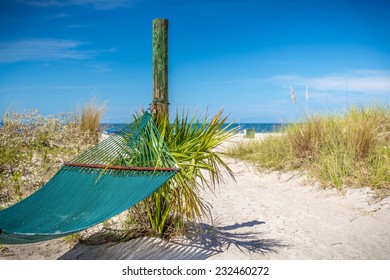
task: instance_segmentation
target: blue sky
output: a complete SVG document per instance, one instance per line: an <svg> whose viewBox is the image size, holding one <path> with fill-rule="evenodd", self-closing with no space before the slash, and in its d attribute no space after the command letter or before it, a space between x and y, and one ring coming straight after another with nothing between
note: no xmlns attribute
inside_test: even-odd
<svg viewBox="0 0 390 280"><path fill-rule="evenodd" d="M243 0L239 1L165 0L2 0L0 4L0 113L37 108L45 115L73 111L93 97L106 107L103 122L126 122L134 112L150 104L152 87L152 19L166 17L169 21L169 95L172 111L186 109L214 113L223 108L233 122L270 122L293 121L302 116L306 110L305 91L309 86L308 111L318 113L341 112L349 105L366 105L372 103L390 104L390 16L390 1L296 0ZM295 104L290 100L290 87L293 87L297 100Z"/></svg>

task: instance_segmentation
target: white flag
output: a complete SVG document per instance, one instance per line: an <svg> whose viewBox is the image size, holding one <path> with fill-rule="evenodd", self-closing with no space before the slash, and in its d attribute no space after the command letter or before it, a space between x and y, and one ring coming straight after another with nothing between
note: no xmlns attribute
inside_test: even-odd
<svg viewBox="0 0 390 280"><path fill-rule="evenodd" d="M306 103L308 101L309 97L308 84L306 87L306 95L305 93Z"/></svg>
<svg viewBox="0 0 390 280"><path fill-rule="evenodd" d="M296 103L296 98L293 87L290 87L290 93L291 99L293 103Z"/></svg>

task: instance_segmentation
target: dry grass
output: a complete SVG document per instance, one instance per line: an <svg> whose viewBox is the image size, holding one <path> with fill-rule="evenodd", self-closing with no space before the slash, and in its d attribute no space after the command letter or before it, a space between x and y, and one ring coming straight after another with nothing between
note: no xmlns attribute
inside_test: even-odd
<svg viewBox="0 0 390 280"><path fill-rule="evenodd" d="M332 186L342 191L346 186L362 187L368 186L375 190L378 195L390 195L390 109L372 106L367 108L350 108L344 115L308 116L304 122L288 126L279 137L269 137L260 142L253 141L240 144L234 147L229 151L232 156L252 161L261 168L284 171L289 170L299 170L307 172L311 177L320 182L325 186Z"/></svg>
<svg viewBox="0 0 390 280"><path fill-rule="evenodd" d="M97 142L97 131L83 125L79 121L81 116L70 114L63 114L57 117L53 116L42 116L36 109L21 113L6 113L3 118L4 126L0 128L0 209L13 204L34 192L49 180L60 168L63 162L70 160L92 145Z"/></svg>
<svg viewBox="0 0 390 280"><path fill-rule="evenodd" d="M104 110L104 106L102 105L98 105L94 99L92 99L81 109L81 113L80 126L81 131L87 132L92 137L95 142L97 142L99 137L100 123Z"/></svg>

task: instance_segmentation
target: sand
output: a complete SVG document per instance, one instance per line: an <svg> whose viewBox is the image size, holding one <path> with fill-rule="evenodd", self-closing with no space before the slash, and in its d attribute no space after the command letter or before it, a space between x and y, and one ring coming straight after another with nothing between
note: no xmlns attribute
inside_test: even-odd
<svg viewBox="0 0 390 280"><path fill-rule="evenodd" d="M99 233L94 234L87 244L79 243L73 246L63 239L25 245L8 245L0 248L0 259L214 259L264 259L281 260L285 259L302 260L327 260L358 259L367 260L390 259L390 198L377 201L369 188L350 189L343 193L328 189L323 189L315 184L310 184L302 175L296 174L261 173L250 164L239 160L227 159L229 165L236 174L236 181L227 177L224 183L218 187L215 194L205 191L201 196L212 205L212 219L206 219L185 238L178 238L169 242L151 238L142 238L120 243L99 243ZM250 141L239 136L235 141Z"/></svg>

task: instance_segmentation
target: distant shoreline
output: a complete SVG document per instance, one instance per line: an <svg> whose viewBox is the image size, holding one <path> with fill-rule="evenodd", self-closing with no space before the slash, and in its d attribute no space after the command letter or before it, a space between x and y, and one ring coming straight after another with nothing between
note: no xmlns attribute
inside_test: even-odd
<svg viewBox="0 0 390 280"><path fill-rule="evenodd" d="M290 125L292 123L230 123L232 124L227 124L224 126L230 125L232 129L233 128L237 129L237 132L240 133L244 132L247 129L254 129L256 134L257 133L267 133L278 132L280 131L282 127ZM99 124L101 132L108 134L114 133L116 132L126 125L128 123L100 123L102 124ZM4 126L4 122L0 119L0 127Z"/></svg>
<svg viewBox="0 0 390 280"><path fill-rule="evenodd" d="M264 133L279 132L281 128L285 126L290 125L289 123L232 123L230 124L226 124L225 127L228 125L232 128L237 129L237 132L240 133L247 129L254 129L256 134L257 133ZM125 123L101 123L100 125L101 131L102 131L108 134L113 133L114 133L119 130L127 124Z"/></svg>

